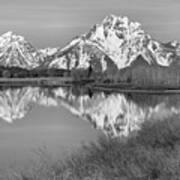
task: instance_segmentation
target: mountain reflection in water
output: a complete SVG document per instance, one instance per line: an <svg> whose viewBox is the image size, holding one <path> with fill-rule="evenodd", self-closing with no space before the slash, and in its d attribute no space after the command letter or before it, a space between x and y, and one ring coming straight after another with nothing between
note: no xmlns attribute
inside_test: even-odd
<svg viewBox="0 0 180 180"><path fill-rule="evenodd" d="M9 123L13 123L14 120L18 119L22 119L31 109L37 107L34 105L50 107L52 106L55 107L62 106L69 110L73 114L84 120L88 121L92 124L94 128L101 130L106 134L110 136L117 137L128 136L132 132L139 130L141 126L144 121L153 120L162 120L167 117L170 117L180 112L180 95L159 95L139 94L127 93L121 94L117 93L93 92L91 90L78 87L65 87L51 88L29 87L25 87L21 88L16 88L0 89L0 115L1 119Z"/></svg>

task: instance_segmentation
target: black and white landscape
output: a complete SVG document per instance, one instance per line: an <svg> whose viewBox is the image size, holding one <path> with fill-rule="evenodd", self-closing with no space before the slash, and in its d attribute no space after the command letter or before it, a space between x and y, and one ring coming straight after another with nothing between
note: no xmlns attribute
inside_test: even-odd
<svg viewBox="0 0 180 180"><path fill-rule="evenodd" d="M0 2L0 58L0 179L7 180L172 180L180 180L180 93L180 64L179 11L180 5L179 1L161 0L153 1L135 0L131 2L126 0L72 1L45 0L31 1L15 0L11 2L7 0L7 2Z"/></svg>
<svg viewBox="0 0 180 180"><path fill-rule="evenodd" d="M53 77L61 77L65 81L64 77L69 77L73 81L89 80L90 78L98 87L98 83L102 83L106 82L119 84L126 83L134 87L147 88L179 88L180 76L179 72L180 50L180 44L175 41L164 43L157 41L143 30L140 23L131 21L126 17L119 17L114 15L110 15L105 18L102 23L94 25L88 32L74 39L63 48L55 48L37 49L21 36L13 34L13 32L8 32L2 35L0 39L0 58L1 76L4 78L26 78ZM60 85L58 81L56 85Z"/></svg>

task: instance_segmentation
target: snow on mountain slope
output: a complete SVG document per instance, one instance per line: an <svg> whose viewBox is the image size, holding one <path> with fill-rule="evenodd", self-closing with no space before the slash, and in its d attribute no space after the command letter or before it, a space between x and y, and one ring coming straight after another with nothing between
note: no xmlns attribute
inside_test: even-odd
<svg viewBox="0 0 180 180"><path fill-rule="evenodd" d="M154 64L162 66L169 66L176 60L175 56L180 56L180 45L175 41L166 45L151 38L151 35L146 34L139 23L130 21L127 17L119 17L112 15L105 18L100 24L96 24L89 32L74 39L66 46L62 49L58 48L48 48L40 50L37 50L21 36L16 35L11 32L6 33L0 36L0 66L8 66L6 67L16 66L27 69L32 69L38 67L67 69L80 68L87 69L90 65L98 71L106 71L108 67L107 63L110 62L115 65L118 69L122 69L131 65L140 54L149 65Z"/></svg>
<svg viewBox="0 0 180 180"><path fill-rule="evenodd" d="M31 69L37 67L43 60L42 54L38 53L34 47L21 36L16 35L11 32L8 32L0 36L0 66L4 66L9 67L15 66L27 69Z"/></svg>
<svg viewBox="0 0 180 180"><path fill-rule="evenodd" d="M88 33L76 38L54 56L54 59L50 62L49 67L54 67L66 69L79 68L86 68L90 66L91 61L95 59L101 66L103 70L107 70L106 63L103 57L107 56L111 59L118 69L121 69L131 65L132 61L133 63L140 54L149 65L156 64L162 66L169 66L174 61L173 57L178 53L177 48L175 44L170 48L165 48L163 44L151 38L151 36L145 33L140 24L136 22L132 22L126 17L119 17L112 15L105 18L101 23L94 26ZM87 50L87 46L92 50ZM99 56L95 57L98 52Z"/></svg>
<svg viewBox="0 0 180 180"><path fill-rule="evenodd" d="M96 46L90 41L84 38L76 38L66 47L62 49L56 54L54 59L50 62L49 67L52 67L66 69L80 68L87 69L92 61L94 60L98 63L99 63L100 68L105 69L104 67L106 54Z"/></svg>
<svg viewBox="0 0 180 180"><path fill-rule="evenodd" d="M59 48L53 48L47 47L49 48L41 49L39 50L39 54L40 53L45 57L43 58L47 58L56 54L57 52L58 54Z"/></svg>

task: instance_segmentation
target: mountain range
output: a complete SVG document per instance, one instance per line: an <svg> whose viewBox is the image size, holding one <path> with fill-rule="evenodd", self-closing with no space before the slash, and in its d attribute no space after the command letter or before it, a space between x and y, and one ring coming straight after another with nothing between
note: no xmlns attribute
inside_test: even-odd
<svg viewBox="0 0 180 180"><path fill-rule="evenodd" d="M162 120L165 118L169 118L175 115L180 114L180 105L178 100L179 96L174 95L170 96L163 95L158 97L154 95L141 95L133 94L129 95L116 93L112 93L108 94L101 92L88 93L88 91L82 91L83 89L79 91L83 93L74 92L73 88L62 87L51 89L47 88L31 87L23 87L25 88L9 89L5 89L0 91L0 118L5 121L9 123L13 123L16 119L23 119L29 111L37 106L52 107L63 107L65 108L74 115L85 121L89 122L93 127L102 131L106 134L113 137L118 137L127 136L134 132L138 131L141 127L144 122L149 120L151 121Z"/></svg>
<svg viewBox="0 0 180 180"><path fill-rule="evenodd" d="M26 69L33 69L39 67L45 68L72 69L86 69L92 66L94 71L103 72L107 70L109 66L113 66L119 70L129 67L141 56L144 62L149 65L168 67L175 63L176 65L180 54L180 44L175 41L167 43L163 43L155 40L143 30L140 23L131 21L126 17L120 17L113 15L108 16L99 24L94 25L88 32L75 38L63 48L57 48L35 49L23 36L16 35L11 32L6 33L0 36L0 66L12 67L13 66L20 67Z"/></svg>

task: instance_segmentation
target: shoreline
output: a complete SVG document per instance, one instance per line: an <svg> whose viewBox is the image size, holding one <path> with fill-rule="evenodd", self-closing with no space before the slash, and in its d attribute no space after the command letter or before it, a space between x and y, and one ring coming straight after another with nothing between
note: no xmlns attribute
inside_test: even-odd
<svg viewBox="0 0 180 180"><path fill-rule="evenodd" d="M140 93L149 94L180 94L180 89L148 89L150 90L146 89L133 89L121 88L123 89L117 88L101 87L93 87L90 89L92 89L96 91L114 92L121 93L138 93L142 94Z"/></svg>
<svg viewBox="0 0 180 180"><path fill-rule="evenodd" d="M119 83L94 83L93 80L89 80L85 79L81 81L75 81L70 77L43 77L39 78L0 78L0 86L3 87L3 86L8 87L8 86L13 87L33 86L51 87L68 86L83 86L84 88L88 88L97 91L115 92L126 93L139 93L158 94L162 94L160 93L167 94L171 94L171 93L175 94L175 93L179 94L180 92L180 87L175 88L169 87L138 87L131 85L133 84Z"/></svg>

